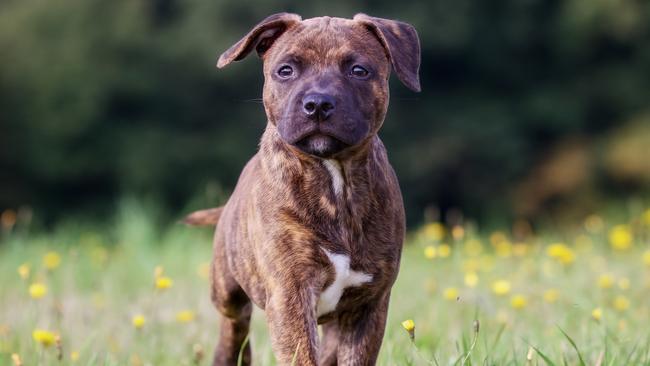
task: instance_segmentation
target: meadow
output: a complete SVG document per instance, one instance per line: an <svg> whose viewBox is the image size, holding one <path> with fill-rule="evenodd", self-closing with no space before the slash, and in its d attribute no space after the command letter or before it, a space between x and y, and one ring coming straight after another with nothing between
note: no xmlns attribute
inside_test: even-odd
<svg viewBox="0 0 650 366"><path fill-rule="evenodd" d="M470 225L448 227L434 221L409 234L403 256L400 274L392 294L389 317L379 365L650 365L650 209L636 209L613 217L591 215L572 229L534 233L526 223L519 222L511 229L484 232ZM122 209L114 222L98 231L66 224L46 235L24 231L10 214L2 216L3 235L0 247L0 365L209 365L218 332L217 315L209 300L207 271L211 244L211 230L173 225L163 230L153 223L148 212L135 204ZM251 339L255 365L275 365L262 312L254 312Z"/></svg>

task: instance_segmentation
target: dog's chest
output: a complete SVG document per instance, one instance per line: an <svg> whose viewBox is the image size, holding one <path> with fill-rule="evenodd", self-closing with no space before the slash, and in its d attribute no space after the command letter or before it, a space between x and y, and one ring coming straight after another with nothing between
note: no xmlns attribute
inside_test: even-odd
<svg viewBox="0 0 650 366"><path fill-rule="evenodd" d="M363 272L355 271L350 268L350 258L346 255L333 253L323 248L321 248L330 260L335 274L334 280L327 288L322 291L318 300L316 312L318 316L326 314L335 310L345 288L358 286L372 281L372 276Z"/></svg>

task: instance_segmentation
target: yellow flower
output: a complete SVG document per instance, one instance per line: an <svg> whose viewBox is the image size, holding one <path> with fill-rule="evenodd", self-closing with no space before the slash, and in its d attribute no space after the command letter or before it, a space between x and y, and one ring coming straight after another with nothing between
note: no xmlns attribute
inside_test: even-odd
<svg viewBox="0 0 650 366"><path fill-rule="evenodd" d="M173 286L173 282L171 278L162 276L164 277L160 277L156 278L155 284L158 289L162 290L170 288Z"/></svg>
<svg viewBox="0 0 650 366"><path fill-rule="evenodd" d="M197 268L197 274L200 278L204 279L208 279L209 277L210 269L210 265L208 262L204 262L204 263L199 264Z"/></svg>
<svg viewBox="0 0 650 366"><path fill-rule="evenodd" d="M139 314L132 317L132 322L133 326L137 329L140 329L145 325L146 321L146 320L144 316L140 314Z"/></svg>
<svg viewBox="0 0 650 366"><path fill-rule="evenodd" d="M592 214L585 219L585 221L584 225L586 230L592 233L598 233L602 231L604 226L604 223L601 217L597 215L593 214Z"/></svg>
<svg viewBox="0 0 650 366"><path fill-rule="evenodd" d="M195 313L190 310L182 310L184 311L179 311L176 315L176 320L180 323L188 323L193 321L195 317Z"/></svg>
<svg viewBox="0 0 650 366"><path fill-rule="evenodd" d="M412 342L414 340L415 332L415 324L413 320L411 319L407 319L401 323L402 327L407 331Z"/></svg>
<svg viewBox="0 0 650 366"><path fill-rule="evenodd" d="M476 272L467 272L464 277L464 281L465 285L471 288L476 287L477 283L478 285L479 278Z"/></svg>
<svg viewBox="0 0 650 366"><path fill-rule="evenodd" d="M450 256L451 252L451 248L449 245L445 244L441 244L437 249L437 254L442 258L446 258Z"/></svg>
<svg viewBox="0 0 650 366"><path fill-rule="evenodd" d="M604 289L608 289L614 286L615 281L613 276L609 274L603 274L599 276L597 284L599 285L597 286Z"/></svg>
<svg viewBox="0 0 650 366"><path fill-rule="evenodd" d="M613 305L615 309L622 312L628 309L630 305L630 301L624 296L620 295L614 299Z"/></svg>
<svg viewBox="0 0 650 366"><path fill-rule="evenodd" d="M594 309L593 310L591 314L591 315L594 320L599 321L602 319L602 309L599 307L598 307Z"/></svg>
<svg viewBox="0 0 650 366"><path fill-rule="evenodd" d="M646 225L650 226L650 208L649 208L643 213L642 218L642 220Z"/></svg>
<svg viewBox="0 0 650 366"><path fill-rule="evenodd" d="M494 245L495 251L498 257L506 258L511 257L512 253L512 245L509 241L505 240L501 240L503 241L496 242Z"/></svg>
<svg viewBox="0 0 650 366"><path fill-rule="evenodd" d="M55 343L56 337L57 336L53 333L45 330L39 329L37 329L32 332L32 338L37 342L46 347L47 347Z"/></svg>
<svg viewBox="0 0 650 366"><path fill-rule="evenodd" d="M642 257L643 261L643 262L646 266L650 267L650 249L644 252Z"/></svg>
<svg viewBox="0 0 650 366"><path fill-rule="evenodd" d="M505 280L499 280L492 283L492 291L497 295L501 296L505 295L509 293L511 289L511 285L509 281Z"/></svg>
<svg viewBox="0 0 650 366"><path fill-rule="evenodd" d="M453 287L448 287L443 291L443 295L446 300L457 300L459 295L459 292L457 288Z"/></svg>
<svg viewBox="0 0 650 366"><path fill-rule="evenodd" d="M495 246L499 243L505 241L507 241L507 237L506 236L503 232L499 231L494 231L490 236L490 240L491 244Z"/></svg>
<svg viewBox="0 0 650 366"><path fill-rule="evenodd" d="M624 278L619 279L617 285L618 283L618 287L622 290L626 290L630 288L630 281L628 278L624 277Z"/></svg>
<svg viewBox="0 0 650 366"><path fill-rule="evenodd" d="M446 232L445 226L441 223L437 222L426 224L424 228L424 233L427 239L435 241L439 241L445 238Z"/></svg>
<svg viewBox="0 0 650 366"><path fill-rule="evenodd" d="M632 244L633 238L630 226L628 225L617 225L610 230L609 234L609 238L610 244L614 250L626 250L630 248Z"/></svg>
<svg viewBox="0 0 650 366"><path fill-rule="evenodd" d="M432 245L427 245L424 250L424 254L425 258L430 259L432 259L436 257L436 248Z"/></svg>
<svg viewBox="0 0 650 366"><path fill-rule="evenodd" d="M561 263L566 265L572 263L575 259L575 255L572 249L563 243L555 243L548 246L546 251L548 256L557 260Z"/></svg>
<svg viewBox="0 0 650 366"><path fill-rule="evenodd" d="M29 264L25 263L24 263L19 266L17 271L20 277L24 280L28 279L28 278L30 274L30 268Z"/></svg>
<svg viewBox="0 0 650 366"><path fill-rule="evenodd" d="M47 253L46 253L43 258L43 264L47 270L53 270L60 266L61 261L61 257L60 256L57 252L51 251Z"/></svg>
<svg viewBox="0 0 650 366"><path fill-rule="evenodd" d="M73 363L78 361L80 356L80 355L78 351L72 351L70 354L70 359Z"/></svg>
<svg viewBox="0 0 650 366"><path fill-rule="evenodd" d="M553 288L546 290L543 295L544 300L548 303L553 303L557 301L559 297L559 291L556 289Z"/></svg>
<svg viewBox="0 0 650 366"><path fill-rule="evenodd" d="M528 302L526 297L522 295L518 294L513 296L512 296L510 300L511 306L515 309L519 310L524 308L527 306Z"/></svg>
<svg viewBox="0 0 650 366"><path fill-rule="evenodd" d="M463 227L459 225L454 225L451 231L452 237L454 240L459 241L463 239L465 232L464 228Z"/></svg>
<svg viewBox="0 0 650 366"><path fill-rule="evenodd" d="M43 297L47 294L47 288L44 284L40 283L34 283L30 285L28 290L30 295L33 299L39 299Z"/></svg>

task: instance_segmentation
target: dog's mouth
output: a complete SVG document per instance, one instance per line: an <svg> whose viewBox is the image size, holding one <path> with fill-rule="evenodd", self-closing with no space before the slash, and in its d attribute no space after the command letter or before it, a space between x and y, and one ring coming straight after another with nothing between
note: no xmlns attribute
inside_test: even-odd
<svg viewBox="0 0 650 366"><path fill-rule="evenodd" d="M316 156L320 158L328 158L348 147L349 145L330 135L319 132L315 132L300 139L296 142L293 145L305 153Z"/></svg>

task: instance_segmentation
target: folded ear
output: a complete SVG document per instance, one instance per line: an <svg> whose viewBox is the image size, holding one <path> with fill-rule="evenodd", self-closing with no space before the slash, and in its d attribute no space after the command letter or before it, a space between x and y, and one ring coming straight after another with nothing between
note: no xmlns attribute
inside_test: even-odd
<svg viewBox="0 0 650 366"><path fill-rule="evenodd" d="M291 26L301 21L301 17L295 14L287 13L278 13L268 17L255 26L248 34L222 54L219 58L217 64L217 68L222 68L234 61L240 60L247 56L254 48L260 57L269 49L275 40Z"/></svg>
<svg viewBox="0 0 650 366"><path fill-rule="evenodd" d="M356 15L353 19L360 22L373 32L382 44L385 49L393 67L399 79L410 89L417 92L421 91L419 78L420 54L420 45L418 36L414 27L409 24L403 22L373 17L361 13Z"/></svg>

